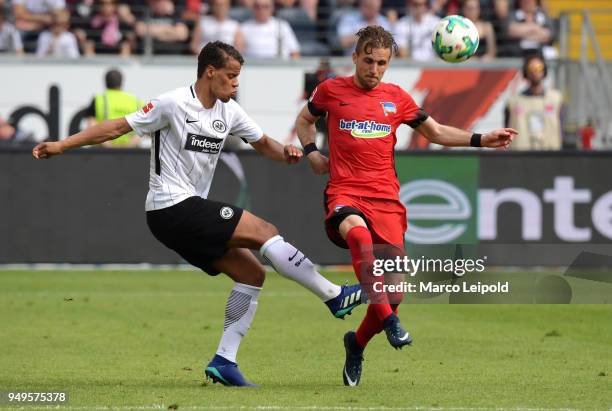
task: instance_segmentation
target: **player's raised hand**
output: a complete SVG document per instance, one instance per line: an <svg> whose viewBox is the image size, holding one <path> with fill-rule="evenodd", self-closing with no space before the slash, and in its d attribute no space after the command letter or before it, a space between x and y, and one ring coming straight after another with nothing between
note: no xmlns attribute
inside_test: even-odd
<svg viewBox="0 0 612 411"><path fill-rule="evenodd" d="M314 173L318 175L323 175L329 173L329 161L327 157L322 154L318 151L315 151L308 154L307 158Z"/></svg>
<svg viewBox="0 0 612 411"><path fill-rule="evenodd" d="M285 162L288 164L295 164L300 161L303 155L302 151L293 145L289 144L284 146L284 152Z"/></svg>
<svg viewBox="0 0 612 411"><path fill-rule="evenodd" d="M511 143L514 137L518 135L518 133L515 129L509 128L504 128L500 129L497 129L483 135L481 139L481 147L498 148L502 148L507 149Z"/></svg>
<svg viewBox="0 0 612 411"><path fill-rule="evenodd" d="M53 156L58 155L63 153L62 146L60 142L44 142L39 144L34 147L32 153L35 158L40 159L47 159Z"/></svg>

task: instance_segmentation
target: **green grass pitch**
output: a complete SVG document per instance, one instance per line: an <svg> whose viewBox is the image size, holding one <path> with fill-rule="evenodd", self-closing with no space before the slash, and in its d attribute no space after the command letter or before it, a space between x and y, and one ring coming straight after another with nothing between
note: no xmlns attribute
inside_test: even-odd
<svg viewBox="0 0 612 411"><path fill-rule="evenodd" d="M35 391L65 390L71 397L67 409L214 409L396 409L610 409L612 405L612 305L405 305L400 308L401 319L414 336L414 346L395 352L380 334L367 349L361 386L352 388L342 386L343 333L356 327L365 309L359 308L346 322L332 318L325 306L300 286L273 273L269 273L252 329L241 346L238 361L246 377L262 386L256 389L235 389L204 383L202 369L215 352L223 323L224 304L232 284L226 277L212 278L194 271L0 271L0 391L20 390ZM339 284L352 279L349 273L335 273L328 276Z"/></svg>

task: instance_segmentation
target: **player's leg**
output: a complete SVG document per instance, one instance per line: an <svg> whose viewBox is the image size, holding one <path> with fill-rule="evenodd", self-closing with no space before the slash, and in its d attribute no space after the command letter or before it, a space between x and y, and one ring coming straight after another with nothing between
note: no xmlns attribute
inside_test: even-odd
<svg viewBox="0 0 612 411"><path fill-rule="evenodd" d="M377 245L376 254L377 258L391 260L401 259L405 257L404 235L407 227L405 207L397 200L366 200L370 218L372 241ZM386 327L373 320L358 329L356 335L358 342L365 346L372 337L384 329L389 338L389 331L394 329ZM399 320L397 320L398 308L403 298L403 292L388 293L387 294L397 325L394 332L404 336L402 345L410 345L413 339L399 324ZM387 273L384 277L386 285L399 285L405 278L404 274Z"/></svg>
<svg viewBox="0 0 612 411"><path fill-rule="evenodd" d="M371 310L374 305L369 305L365 316L356 332L352 331L347 332L344 336L343 341L345 349L345 361L343 369L343 380L345 385L350 386L355 386L359 384L362 373L363 354L366 346L373 336L381 332L384 328L383 323L379 321L376 314ZM398 304L391 304L392 312L397 315Z"/></svg>
<svg viewBox="0 0 612 411"><path fill-rule="evenodd" d="M237 353L242 340L251 326L257 307L259 294L265 278L265 269L248 249L235 248L227 251L225 255L211 263L212 268L216 271L225 273L236 282L226 303L223 333L215 356L207 366L204 373L214 381L230 386L253 386L242 375L236 362Z"/></svg>
<svg viewBox="0 0 612 411"><path fill-rule="evenodd" d="M341 222L338 227L339 232L349 245L353 258L361 251L363 260L373 261L375 257L370 244L374 242L378 245L385 245L383 254L388 252L390 256L396 254L394 243L390 243L387 238L381 237L376 230L381 230L380 226L384 227L384 233L391 232L391 238L399 237L398 244L403 244L403 233L405 229L400 219L395 218L390 220L384 216L386 212L393 212L393 207L380 213L373 210L371 223L376 229L369 229L363 217L359 215L350 215ZM393 295L394 308L389 302L387 293L373 293L369 300L380 303L369 306L364 319L357 331L355 338L358 345L364 348L372 337L384 329L389 343L395 348L401 348L412 343L411 335L401 326L397 313L397 304L402 300ZM373 281L383 281L383 277L374 278L370 269L361 273L366 276L365 282L361 280L363 285ZM365 285L366 291L370 290L370 285ZM373 208L372 204L368 206Z"/></svg>
<svg viewBox="0 0 612 411"><path fill-rule="evenodd" d="M355 272L364 288L369 295L371 301L365 316L356 332L350 331L345 334L343 340L345 351L345 361L343 369L343 383L348 386L355 386L359 384L362 372L363 354L365 348L373 336L385 329L387 333L387 337L392 346L401 347L403 338L402 329L397 316L397 306L392 307L389 303L386 293L374 292L373 287L373 281L381 281L382 277L374 278L372 271L375 257L372 236L365 220L357 209L348 208L338 209L335 213L337 217L328 222L333 225L337 225L337 231L349 247Z"/></svg>
<svg viewBox="0 0 612 411"><path fill-rule="evenodd" d="M236 363L236 356L242 337L250 327L257 305L257 299L264 280L265 270L249 250L241 249L229 250L226 245L239 221L242 213L241 209L210 201L197 197L191 197L173 206L159 210L147 212L147 222L154 236L167 247L175 251L188 262L212 276L225 272L236 282L227 301L223 333L217 354L205 369L206 375L215 381L234 386L246 386L250 385L241 374Z"/></svg>
<svg viewBox="0 0 612 411"><path fill-rule="evenodd" d="M363 351L372 337L384 329L388 340L393 347L398 348L411 343L411 337L402 327L397 316L397 305L390 305L386 293L373 291L373 282L382 281L382 277L374 277L372 271L375 257L374 252L373 235L376 240L380 240L376 234L371 232L363 214L357 207L346 206L333 206L329 208L335 211L327 218L328 233L335 231L341 236L350 250L354 269L364 289L368 292L371 303L368 307L366 314L356 333L351 331L344 335L344 344L346 355L343 371L344 384L350 386L358 385L360 380L362 371ZM351 202L346 199L336 200L346 204ZM338 243L337 238L334 242Z"/></svg>
<svg viewBox="0 0 612 411"><path fill-rule="evenodd" d="M350 331L345 334L343 339L345 354L344 366L342 370L342 378L346 386L356 386L360 383L363 364L363 353L369 341L377 334L385 330L389 343L396 348L400 348L404 345L412 342L410 335L403 329L397 316L398 300L394 299L390 305L385 293L376 293L372 291L372 296L370 300L374 302L368 306L365 316L356 332ZM372 278L371 267L375 257L370 246L372 238L364 219L357 215L350 215L341 222L338 228L339 233L349 246L356 273L361 272L360 280L366 291L371 289L371 286L364 284L368 278ZM381 316L390 313L381 321ZM376 280L381 281L382 277Z"/></svg>
<svg viewBox="0 0 612 411"><path fill-rule="evenodd" d="M316 270L313 263L298 249L283 239L279 234L275 226L245 210L231 238L227 243L228 247L242 247L259 250L260 254L270 262L277 272L284 276L297 282L312 292L324 301L334 316L341 318L350 313L355 307L361 303L361 289L360 285L348 286L339 286L329 281Z"/></svg>
<svg viewBox="0 0 612 411"><path fill-rule="evenodd" d="M377 281L381 281L382 277L378 278L373 275L372 271L375 259L373 241L365 220L360 214L359 210L350 207L346 207L340 210L336 219L339 223L337 229L342 238L346 241L350 251L353 266L356 276L366 291L369 297L371 305L379 320L382 321L392 313L385 293L379 292L375 292L373 284Z"/></svg>

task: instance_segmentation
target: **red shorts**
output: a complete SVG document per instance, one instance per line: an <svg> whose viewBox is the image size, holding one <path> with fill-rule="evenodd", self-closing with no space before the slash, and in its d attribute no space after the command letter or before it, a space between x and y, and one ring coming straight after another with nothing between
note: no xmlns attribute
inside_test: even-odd
<svg viewBox="0 0 612 411"><path fill-rule="evenodd" d="M338 195L329 195L325 194L325 204L326 216L325 225L328 237L333 243L343 248L348 248L346 241L342 238L337 229L338 225L338 212L344 207L350 207L359 211L365 219L372 236L373 244L386 244L403 247L404 243L404 235L407 228L406 210L404 206L400 201L396 200L385 199L347 195L342 194Z"/></svg>

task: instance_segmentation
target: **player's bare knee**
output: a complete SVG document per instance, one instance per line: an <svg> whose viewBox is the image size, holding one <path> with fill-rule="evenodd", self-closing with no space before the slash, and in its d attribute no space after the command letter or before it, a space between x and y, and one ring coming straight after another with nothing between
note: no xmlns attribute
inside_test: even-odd
<svg viewBox="0 0 612 411"><path fill-rule="evenodd" d="M342 221L339 226L339 231L341 235L345 238L348 233L352 228L360 226L367 227L367 225L364 220L361 216L355 214L351 214Z"/></svg>
<svg viewBox="0 0 612 411"><path fill-rule="evenodd" d="M279 234L279 232L277 228L272 224L266 221L262 220L258 227L258 237L260 238L262 245L269 239Z"/></svg>

